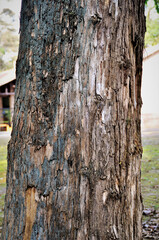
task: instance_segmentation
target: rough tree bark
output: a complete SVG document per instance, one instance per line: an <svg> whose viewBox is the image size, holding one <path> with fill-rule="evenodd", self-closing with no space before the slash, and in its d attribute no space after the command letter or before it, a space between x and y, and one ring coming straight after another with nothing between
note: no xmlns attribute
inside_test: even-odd
<svg viewBox="0 0 159 240"><path fill-rule="evenodd" d="M26 240L30 239L37 240L53 239L104 240L114 239L127 240L141 240L141 217L142 213L140 171L140 162L142 152L140 126L140 111L142 102L140 94L142 67L142 56L144 41L145 24L144 9L144 0L49 0L45 1L41 0L32 1L22 0L20 48L17 62L15 108L12 137L9 143L8 150L7 189L5 203L5 212L2 239Z"/></svg>

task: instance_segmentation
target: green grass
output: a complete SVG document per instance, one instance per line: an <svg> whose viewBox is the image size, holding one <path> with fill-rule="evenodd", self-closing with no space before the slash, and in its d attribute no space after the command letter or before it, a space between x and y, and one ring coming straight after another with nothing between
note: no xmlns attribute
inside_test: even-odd
<svg viewBox="0 0 159 240"><path fill-rule="evenodd" d="M142 193L144 205L145 208L151 208L153 207L158 209L159 207L159 145L146 145L148 146L144 146L143 151L142 170L141 168L142 175L141 177L142 189Z"/></svg>
<svg viewBox="0 0 159 240"><path fill-rule="evenodd" d="M0 147L0 162L2 160L6 160L7 156L7 146L5 145L3 146L2 144Z"/></svg>
<svg viewBox="0 0 159 240"><path fill-rule="evenodd" d="M7 146L5 145L1 145L0 148L0 226L1 228L3 219L4 203L4 197L5 199L4 189L6 185L6 178L7 162Z"/></svg>
<svg viewBox="0 0 159 240"><path fill-rule="evenodd" d="M3 186L6 181L6 177L7 163L7 146L0 146L0 188L2 184Z"/></svg>
<svg viewBox="0 0 159 240"><path fill-rule="evenodd" d="M0 195L0 228L2 226L4 213L4 204L5 194L1 194L3 195Z"/></svg>

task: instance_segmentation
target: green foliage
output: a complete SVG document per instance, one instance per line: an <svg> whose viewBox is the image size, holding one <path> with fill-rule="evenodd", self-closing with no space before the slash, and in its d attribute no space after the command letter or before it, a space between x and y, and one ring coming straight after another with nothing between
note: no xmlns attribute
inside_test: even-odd
<svg viewBox="0 0 159 240"><path fill-rule="evenodd" d="M154 0L155 7L157 12L159 13L159 0ZM145 4L147 4L149 0L145 0Z"/></svg>
<svg viewBox="0 0 159 240"><path fill-rule="evenodd" d="M6 54L5 53L5 49L2 47L0 47L0 55Z"/></svg>
<svg viewBox="0 0 159 240"><path fill-rule="evenodd" d="M159 0L154 0L156 10L159 14Z"/></svg>
<svg viewBox="0 0 159 240"><path fill-rule="evenodd" d="M6 69L5 68L5 64L3 60L2 60L0 56L0 70Z"/></svg>
<svg viewBox="0 0 159 240"><path fill-rule="evenodd" d="M147 0L145 1L146 5L146 26L145 43L145 47L149 46L150 45L152 46L158 44L159 42L159 15L155 12L157 11L159 12L158 10L159 4L159 0L156 1L154 0L149 1ZM155 3L158 4L158 5L155 5ZM156 11L155 10L156 8Z"/></svg>
<svg viewBox="0 0 159 240"><path fill-rule="evenodd" d="M0 59L0 72L2 72L13 68L14 65L14 61L16 60L14 57L15 60L12 60L6 63L1 59L1 56Z"/></svg>
<svg viewBox="0 0 159 240"><path fill-rule="evenodd" d="M13 51L16 52L18 50L18 46L19 40L17 35L13 35L10 31L7 31L1 34L1 39L0 44L2 44L3 48L7 49L8 48Z"/></svg>
<svg viewBox="0 0 159 240"><path fill-rule="evenodd" d="M145 46L151 45L155 45L159 43L159 18L155 19L156 20L149 19L147 18L146 24L146 28L147 30L145 36Z"/></svg>

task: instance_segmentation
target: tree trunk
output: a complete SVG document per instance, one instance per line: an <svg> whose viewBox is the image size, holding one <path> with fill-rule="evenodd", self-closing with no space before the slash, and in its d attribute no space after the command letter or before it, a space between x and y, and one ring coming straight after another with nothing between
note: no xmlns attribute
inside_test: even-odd
<svg viewBox="0 0 159 240"><path fill-rule="evenodd" d="M22 0L20 48L17 62L15 108L12 137L9 143L8 152L7 188L5 203L5 212L2 239L46 240L88 240L108 240L112 239L127 240L141 240L141 218L142 214L140 168L142 150L141 143L140 120L141 98L140 94L142 67L142 56L144 41L145 24L144 9L144 0L86 0L46 0L30 1Z"/></svg>

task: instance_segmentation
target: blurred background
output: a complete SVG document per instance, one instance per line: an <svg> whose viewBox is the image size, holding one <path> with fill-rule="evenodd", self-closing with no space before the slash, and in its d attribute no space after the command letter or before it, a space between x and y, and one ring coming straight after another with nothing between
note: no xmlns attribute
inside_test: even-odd
<svg viewBox="0 0 159 240"><path fill-rule="evenodd" d="M142 191L144 207L143 216L143 235L144 239L159 239L159 161L159 15L156 11L154 4L154 0L149 0L147 5L145 5L147 31L145 37L145 45L143 57L142 97L143 102L142 113L142 136L143 148L142 171ZM6 182L7 156L7 144L9 140L12 127L12 120L14 109L14 99L15 83L16 79L15 74L15 65L18 53L19 35L19 21L21 5L21 0L0 0L0 233L2 226L3 212L5 192Z"/></svg>

